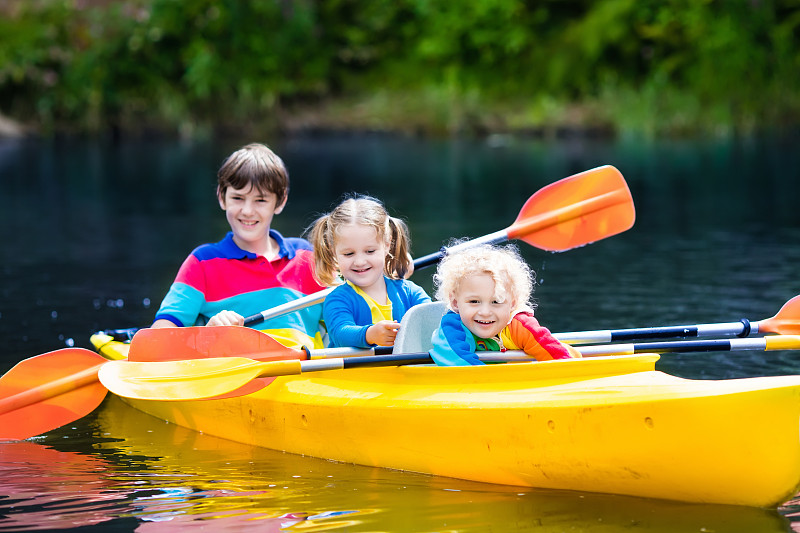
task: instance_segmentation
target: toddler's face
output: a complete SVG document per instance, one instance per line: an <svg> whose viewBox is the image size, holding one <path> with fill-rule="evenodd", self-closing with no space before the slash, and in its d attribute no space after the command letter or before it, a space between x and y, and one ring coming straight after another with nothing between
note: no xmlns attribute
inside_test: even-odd
<svg viewBox="0 0 800 533"><path fill-rule="evenodd" d="M515 303L507 298L502 302L497 300L494 279L488 274L477 274L465 278L461 283L458 291L451 303L452 308L459 314L463 323L472 333L481 338L490 338L496 336L510 322Z"/></svg>

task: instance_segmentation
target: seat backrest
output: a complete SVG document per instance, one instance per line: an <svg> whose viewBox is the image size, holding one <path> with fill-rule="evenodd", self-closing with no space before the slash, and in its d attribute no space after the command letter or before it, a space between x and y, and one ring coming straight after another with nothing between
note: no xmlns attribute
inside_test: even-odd
<svg viewBox="0 0 800 533"><path fill-rule="evenodd" d="M430 351L432 345L431 338L446 310L445 304L441 302L431 302L417 305L409 309L403 317L394 346L393 353L417 353Z"/></svg>

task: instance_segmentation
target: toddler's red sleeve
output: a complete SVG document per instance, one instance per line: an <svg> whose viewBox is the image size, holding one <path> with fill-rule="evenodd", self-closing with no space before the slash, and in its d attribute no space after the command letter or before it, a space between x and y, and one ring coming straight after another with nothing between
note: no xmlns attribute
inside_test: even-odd
<svg viewBox="0 0 800 533"><path fill-rule="evenodd" d="M548 329L540 325L533 315L527 312L522 312L515 315L508 326L508 333L513 343L527 354L540 361L559 359L580 358L581 354L577 349L562 343L552 335Z"/></svg>

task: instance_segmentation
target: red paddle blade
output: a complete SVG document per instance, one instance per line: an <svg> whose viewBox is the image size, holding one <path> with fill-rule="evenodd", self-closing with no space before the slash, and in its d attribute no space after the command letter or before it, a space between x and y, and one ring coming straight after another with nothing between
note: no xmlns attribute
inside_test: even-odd
<svg viewBox="0 0 800 533"><path fill-rule="evenodd" d="M35 356L20 362L0 378L0 440L22 440L49 431L83 417L95 409L105 397L107 390L98 380L97 371L107 359L91 351L80 348L67 348Z"/></svg>
<svg viewBox="0 0 800 533"><path fill-rule="evenodd" d="M251 328L230 326L218 326L214 327L202 326L197 327L141 329L133 337L128 355L128 360L138 362L175 361L182 360L227 357L244 357L264 361L296 359L306 359L306 355L303 351L286 347L265 333Z"/></svg>
<svg viewBox="0 0 800 533"><path fill-rule="evenodd" d="M521 239L535 247L550 251L563 251L588 244L622 232L632 227L635 220L635 210L630 191L621 173L612 166L603 166L562 179L543 188L528 199L514 223L508 230L508 239Z"/></svg>
<svg viewBox="0 0 800 533"><path fill-rule="evenodd" d="M758 322L758 329L759 333L773 333L785 335L800 335L800 295L794 297L784 304L775 316Z"/></svg>

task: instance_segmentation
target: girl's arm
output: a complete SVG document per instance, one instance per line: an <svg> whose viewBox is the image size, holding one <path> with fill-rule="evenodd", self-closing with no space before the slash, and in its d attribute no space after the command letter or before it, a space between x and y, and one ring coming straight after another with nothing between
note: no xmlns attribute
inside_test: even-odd
<svg viewBox="0 0 800 533"><path fill-rule="evenodd" d="M400 320L405 313L412 307L424 303L430 303L431 299L422 287L408 280L394 280L386 277L388 298L392 302L394 319Z"/></svg>
<svg viewBox="0 0 800 533"><path fill-rule="evenodd" d="M400 324L396 321L382 320L368 327L365 334L365 340L369 345L388 346L393 346L395 341Z"/></svg>
<svg viewBox="0 0 800 533"><path fill-rule="evenodd" d="M332 347L352 347L369 348L370 346L366 339L367 328L372 324L360 325L356 322L355 311L356 300L349 298L343 286L342 290L336 289L327 296L323 305L323 316L330 341Z"/></svg>
<svg viewBox="0 0 800 533"><path fill-rule="evenodd" d="M410 306L418 305L423 303L427 303L431 302L431 298L422 287L410 281L406 281L405 284L409 297L410 302Z"/></svg>
<svg viewBox="0 0 800 533"><path fill-rule="evenodd" d="M547 328L541 326L531 313L523 311L516 314L512 319L508 327L500 334L505 346L510 349L521 349L539 361L558 359L580 358L582 354L576 349L561 342L553 336Z"/></svg>

